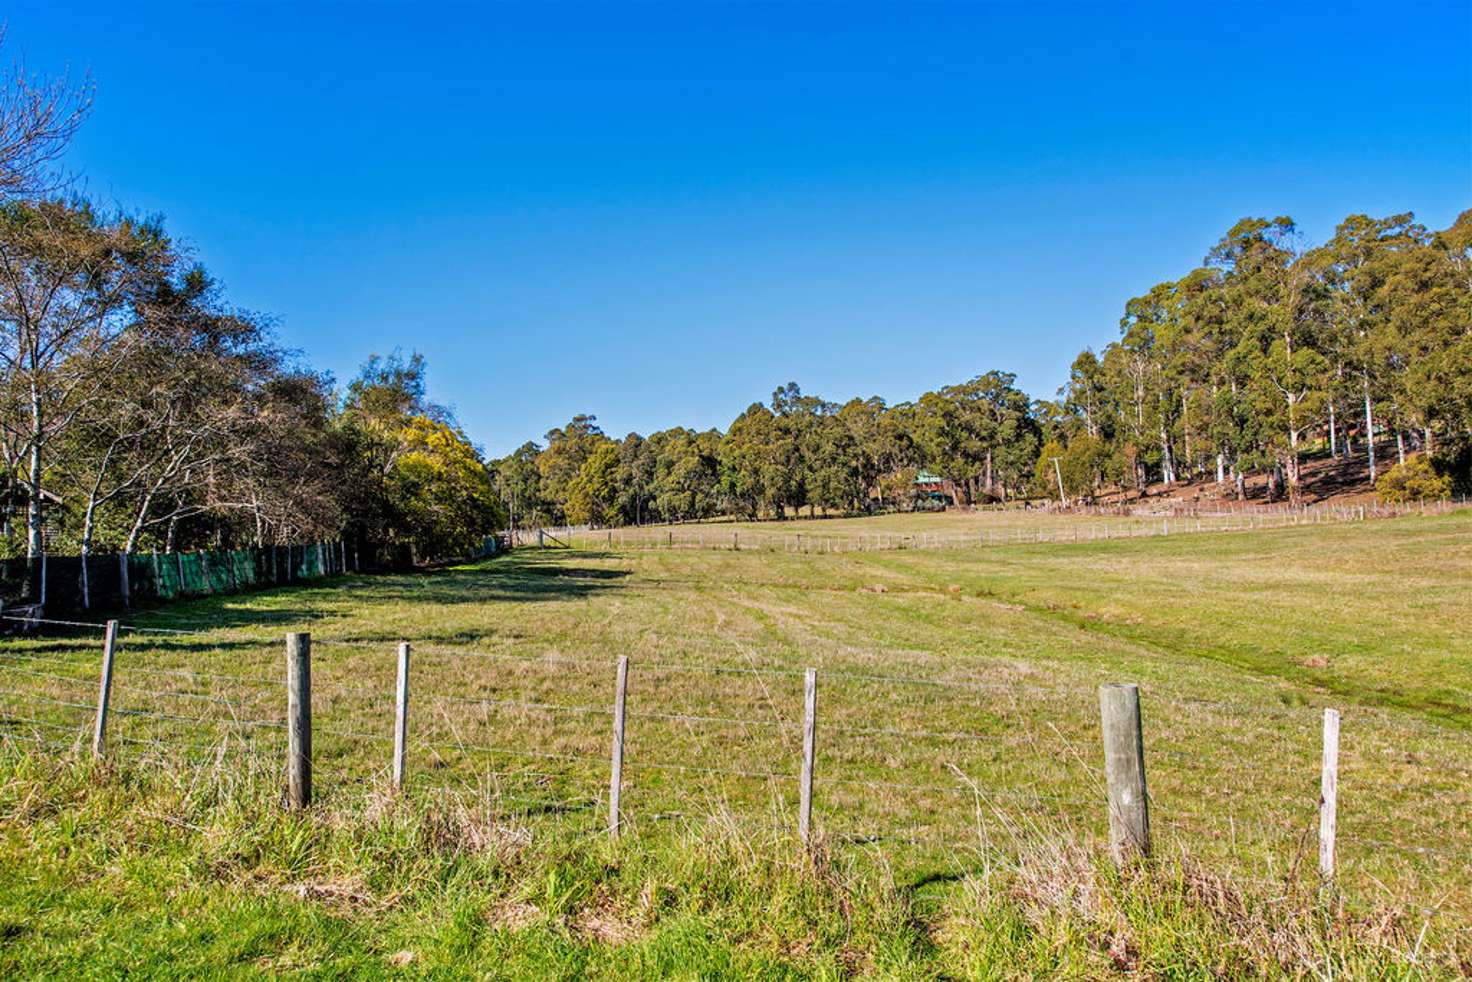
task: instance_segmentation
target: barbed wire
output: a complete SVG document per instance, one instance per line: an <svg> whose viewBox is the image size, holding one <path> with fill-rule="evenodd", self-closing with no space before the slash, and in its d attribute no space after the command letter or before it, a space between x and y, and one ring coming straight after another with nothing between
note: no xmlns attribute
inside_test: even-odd
<svg viewBox="0 0 1472 982"><path fill-rule="evenodd" d="M25 700L35 700L64 707L95 711L96 705L92 703L78 703L65 700L60 700L39 693L0 689L0 696L8 696L15 697Z"/></svg>
<svg viewBox="0 0 1472 982"><path fill-rule="evenodd" d="M1084 686L1051 687L1024 686L971 679L949 679L907 675L867 673L819 667L820 678L878 684L916 685L964 690L1047 696L1089 698L1093 693ZM579 658L562 655L501 652L413 644L414 653L453 658L472 658L610 669L613 663L602 659ZM1200 699L1157 692L1151 698L1166 705L1222 710L1238 714L1285 718L1312 717L1323 711L1319 706L1268 706ZM763 666L719 665L643 660L632 663L640 671L801 677L806 670ZM386 658L397 642L343 638L313 638L313 645L383 651ZM895 731L893 735L927 736L937 738L968 738L962 731ZM1451 734L1451 728L1416 719L1427 731ZM1355 709L1376 715L1381 707L1359 706ZM710 722L738 722L735 718L710 718ZM744 720L752 726L774 721ZM687 714L693 723L699 714ZM883 733L885 728L873 728L874 733ZM364 690L359 694L378 697ZM574 712L578 707L560 707Z"/></svg>
<svg viewBox="0 0 1472 982"><path fill-rule="evenodd" d="M106 624L35 617L4 614L0 614L0 620L19 622L27 624L47 624L55 626L60 626L106 630Z"/></svg>
<svg viewBox="0 0 1472 982"><path fill-rule="evenodd" d="M284 684L280 681L259 676L245 676L210 672L194 669L171 669L131 664L125 666L126 673L160 677L175 677L189 679L206 679L228 681L261 686L274 686ZM70 667L95 668L91 664L26 652L0 652L0 671L9 669L4 660L36 661Z"/></svg>
<svg viewBox="0 0 1472 982"><path fill-rule="evenodd" d="M243 700L225 699L197 693L142 688L113 680L111 688L115 690L139 694L155 698L183 698L235 707ZM3 670L59 682L90 685L98 684L95 679L72 676L64 676L7 666ZM124 711L122 707L117 707L119 712Z"/></svg>
<svg viewBox="0 0 1472 982"><path fill-rule="evenodd" d="M38 726L76 732L80 735L84 733L86 722L69 724L51 720L42 720L23 717L8 716L3 722L7 724L12 723L20 723L26 725Z"/></svg>
<svg viewBox="0 0 1472 982"><path fill-rule="evenodd" d="M975 679L953 679L894 674L854 672L819 666L820 679L882 684L927 686L972 691L1045 696L1053 698L1075 697L1090 698L1094 693L1084 685L1048 687L999 683ZM615 662L562 655L488 651L414 644L413 653L456 658L473 658L594 668L611 670ZM719 665L631 659L631 668L643 672L697 673L802 677L806 670L764 666ZM1322 706L1264 706L1199 699L1156 693L1151 698L1190 708L1207 708L1267 716L1289 717L1308 716L1322 712ZM339 638L313 639L313 643L378 651L381 644L386 657L397 642ZM928 733L932 736L963 736L957 731ZM732 719L710 721L737 722ZM747 720L754 724L767 721Z"/></svg>

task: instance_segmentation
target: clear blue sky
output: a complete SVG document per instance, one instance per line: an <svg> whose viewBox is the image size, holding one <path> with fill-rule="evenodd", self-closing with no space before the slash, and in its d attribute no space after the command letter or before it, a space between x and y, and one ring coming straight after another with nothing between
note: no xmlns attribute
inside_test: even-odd
<svg viewBox="0 0 1472 982"><path fill-rule="evenodd" d="M1347 213L1411 211L1438 228L1472 205L1472 3L799 5L683 4L575 5L8 4L6 52L41 72L90 71L98 87L96 110L69 157L93 194L138 211L161 211L242 306L276 315L284 342L346 381L369 352L417 348L429 358L431 394L455 407L472 438L497 455L582 411L596 413L607 432L720 425L788 379L832 400L875 393L895 402L996 367L1014 371L1033 395L1051 395L1076 350L1109 342L1126 298L1189 269L1239 216L1291 214L1317 242Z"/></svg>

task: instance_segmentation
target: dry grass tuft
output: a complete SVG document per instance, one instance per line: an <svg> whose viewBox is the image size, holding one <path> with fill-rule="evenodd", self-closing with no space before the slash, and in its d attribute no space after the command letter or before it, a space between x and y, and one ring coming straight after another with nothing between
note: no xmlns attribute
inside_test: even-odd
<svg viewBox="0 0 1472 982"><path fill-rule="evenodd" d="M524 824L507 820L499 814L493 799L486 799L479 795L472 799L449 793L437 797L423 812L419 821L419 834L427 848L442 854L467 855L490 854L504 861L511 859L532 841L532 831Z"/></svg>
<svg viewBox="0 0 1472 982"><path fill-rule="evenodd" d="M490 907L485 914L485 920L494 928L514 931L522 929L536 923L542 916L541 910L535 905L520 901L508 900Z"/></svg>
<svg viewBox="0 0 1472 982"><path fill-rule="evenodd" d="M379 909L384 905L373 896L363 881L355 876L333 880L290 884L285 887L286 892L298 899L316 902L337 913L345 914Z"/></svg>
<svg viewBox="0 0 1472 982"><path fill-rule="evenodd" d="M638 939L645 934L644 926L623 916L613 898L605 890L599 890L590 901L579 908L569 920L569 928L577 936L603 944L618 946Z"/></svg>

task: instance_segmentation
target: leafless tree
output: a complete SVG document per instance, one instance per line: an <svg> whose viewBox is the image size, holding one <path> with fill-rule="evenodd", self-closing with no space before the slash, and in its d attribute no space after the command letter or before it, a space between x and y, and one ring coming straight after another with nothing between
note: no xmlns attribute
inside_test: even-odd
<svg viewBox="0 0 1472 982"><path fill-rule="evenodd" d="M18 60L0 79L0 199L36 196L56 191L64 181L54 166L90 112L96 89L89 78L75 85L66 77L47 79L34 76ZM0 26L0 47L4 44L5 30Z"/></svg>

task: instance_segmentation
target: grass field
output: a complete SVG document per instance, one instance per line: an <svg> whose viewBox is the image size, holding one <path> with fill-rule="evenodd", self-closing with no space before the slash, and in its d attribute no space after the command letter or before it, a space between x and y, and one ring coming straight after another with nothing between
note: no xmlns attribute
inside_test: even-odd
<svg viewBox="0 0 1472 982"><path fill-rule="evenodd" d="M99 769L65 751L90 720L100 645L92 632L3 642L0 665L8 740L0 773L0 930L5 974L105 974L135 958L146 974L229 964L246 971L433 972L506 975L895 976L1330 974L1453 975L1472 967L1472 644L1472 511L1448 515L1231 533L837 554L677 549L520 551L475 565L178 604L137 618L118 658L110 732L115 763ZM1108 680L1140 683L1158 864L1120 877L1099 860L1105 830L1096 686ZM283 633L312 631L318 803L307 817L280 811ZM1320 710L1343 711L1338 886L1321 893L1315 872ZM793 841L804 668L818 668L817 859L802 859ZM611 693L617 656L632 659L623 803L630 832L618 845L604 842ZM396 641L414 642L408 795L387 794ZM954 516L855 520L854 535L954 533Z"/></svg>

